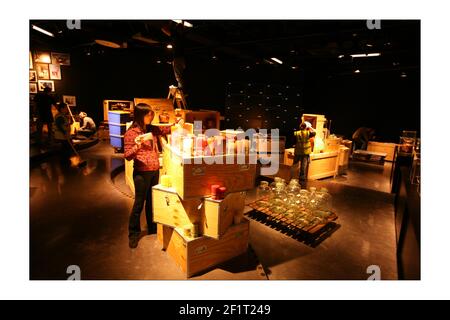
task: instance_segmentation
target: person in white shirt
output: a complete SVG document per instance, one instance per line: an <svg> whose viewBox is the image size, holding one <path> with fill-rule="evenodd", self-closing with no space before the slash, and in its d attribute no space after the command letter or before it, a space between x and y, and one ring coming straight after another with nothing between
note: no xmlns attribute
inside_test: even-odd
<svg viewBox="0 0 450 320"><path fill-rule="evenodd" d="M88 117L86 113L84 112L80 112L79 117L80 117L81 127L79 131L78 132L83 135L87 137L88 137L94 134L96 130L96 125L92 118Z"/></svg>

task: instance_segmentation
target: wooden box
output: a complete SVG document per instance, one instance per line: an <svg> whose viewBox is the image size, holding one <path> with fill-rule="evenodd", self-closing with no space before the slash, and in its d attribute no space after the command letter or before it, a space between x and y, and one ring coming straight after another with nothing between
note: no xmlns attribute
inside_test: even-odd
<svg viewBox="0 0 450 320"><path fill-rule="evenodd" d="M388 155L384 159L388 161L393 161L397 144L393 143L385 143L381 142L369 141L367 149L367 151L385 153Z"/></svg>
<svg viewBox="0 0 450 320"><path fill-rule="evenodd" d="M253 189L256 173L256 163L249 163L249 157L247 154L244 164L238 164L236 155L230 157L232 164L227 164L228 155L197 157L187 157L174 150L167 144L164 148L163 165L168 174L172 177L172 185L182 199L194 197L211 196L211 186L215 184L227 187L227 193L231 193ZM217 159L221 158L222 164L218 163L212 163L213 158Z"/></svg>
<svg viewBox="0 0 450 320"><path fill-rule="evenodd" d="M105 100L103 101L103 105L104 121L110 122L109 121L109 111L123 111L132 113L134 109L133 103L132 101L120 100Z"/></svg>
<svg viewBox="0 0 450 320"><path fill-rule="evenodd" d="M187 237L183 235L183 230L179 228L174 229L169 227L158 225L157 237L162 244L167 253L173 258L176 263L185 273L188 278L198 273L209 269L246 252L248 247L249 227L249 221L244 218L240 224L231 226L220 240L205 237L193 238Z"/></svg>
<svg viewBox="0 0 450 320"><path fill-rule="evenodd" d="M198 224L200 235L202 235L217 239L221 237L233 223L235 216L243 216L245 204L245 193L238 192L229 194L222 200L214 200L210 198L204 199L200 197L191 198L184 200L181 199L173 188L167 188L160 185L152 187L153 207L153 218L154 222L175 228L178 227L189 226L193 224Z"/></svg>
<svg viewBox="0 0 450 320"><path fill-rule="evenodd" d="M203 210L203 200L199 197L182 200L178 195L175 189L171 188L167 188L160 185L156 185L152 189L153 221L165 225L172 227L181 227L194 224L200 224L200 221Z"/></svg>
<svg viewBox="0 0 450 320"><path fill-rule="evenodd" d="M339 151L342 140L342 138L327 138L325 141L325 151Z"/></svg>
<svg viewBox="0 0 450 320"><path fill-rule="evenodd" d="M330 152L326 152L314 154L310 154L310 162L308 170L308 180L315 180L324 178L329 177L334 177L337 175L338 171L339 160L338 156L340 151L332 151Z"/></svg>
<svg viewBox="0 0 450 320"><path fill-rule="evenodd" d="M135 105L140 103L144 103L148 104L155 113L155 116L151 124L160 124L159 115L164 113L169 116L169 123L174 123L176 119L175 120L175 116L173 102L171 99L157 98L134 98Z"/></svg>
<svg viewBox="0 0 450 320"><path fill-rule="evenodd" d="M206 198L204 202L204 210L202 213L200 225L200 229L201 234L212 238L219 239L225 234L228 229L233 223L235 215L243 217L245 205L245 192L238 192L229 194L222 200L214 200L211 198Z"/></svg>

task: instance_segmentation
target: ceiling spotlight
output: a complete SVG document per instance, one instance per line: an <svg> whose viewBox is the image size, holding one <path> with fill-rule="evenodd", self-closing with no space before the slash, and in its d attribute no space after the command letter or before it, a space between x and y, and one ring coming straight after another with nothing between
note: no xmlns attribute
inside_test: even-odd
<svg viewBox="0 0 450 320"><path fill-rule="evenodd" d="M407 76L408 75L404 72L401 73L401 78L406 78Z"/></svg>
<svg viewBox="0 0 450 320"><path fill-rule="evenodd" d="M277 58L273 57L272 56L271 60L278 63L279 64L283 64L283 62Z"/></svg>
<svg viewBox="0 0 450 320"><path fill-rule="evenodd" d="M96 38L95 43L96 43L103 46L116 49L121 47L120 45L114 42L105 40L97 39Z"/></svg>
<svg viewBox="0 0 450 320"><path fill-rule="evenodd" d="M373 45L369 43L367 43L366 46L369 47L373 47Z"/></svg>
<svg viewBox="0 0 450 320"><path fill-rule="evenodd" d="M159 60L157 60L156 63L159 64L162 62Z"/></svg>
<svg viewBox="0 0 450 320"><path fill-rule="evenodd" d="M186 21L182 20L171 20L177 23L178 24L182 24L186 27L192 28L193 26L192 24Z"/></svg>
<svg viewBox="0 0 450 320"><path fill-rule="evenodd" d="M342 54L337 57L340 59L344 58L344 54L343 56Z"/></svg>
<svg viewBox="0 0 450 320"><path fill-rule="evenodd" d="M168 49L172 49L173 48L172 44L169 44L165 47Z"/></svg>
<svg viewBox="0 0 450 320"><path fill-rule="evenodd" d="M32 25L32 29L33 29L46 35L52 37L54 37L54 34L50 32L35 25Z"/></svg>
<svg viewBox="0 0 450 320"><path fill-rule="evenodd" d="M357 69L353 72L356 73L360 73L360 71L361 70Z"/></svg>
<svg viewBox="0 0 450 320"><path fill-rule="evenodd" d="M380 53L369 53L367 54L352 54L351 57L354 58L361 58L372 57L379 56L382 54Z"/></svg>
<svg viewBox="0 0 450 320"><path fill-rule="evenodd" d="M292 66L291 68L294 70L298 68L297 66Z"/></svg>
<svg viewBox="0 0 450 320"><path fill-rule="evenodd" d="M213 55L212 58L214 60L218 59L217 58L217 56Z"/></svg>

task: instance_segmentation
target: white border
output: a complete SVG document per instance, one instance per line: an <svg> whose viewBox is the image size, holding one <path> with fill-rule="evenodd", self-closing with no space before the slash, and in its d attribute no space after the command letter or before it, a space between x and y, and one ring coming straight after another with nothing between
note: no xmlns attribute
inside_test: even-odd
<svg viewBox="0 0 450 320"><path fill-rule="evenodd" d="M176 1L166 2L144 1L92 1L82 6L79 1L65 2L63 7L60 1L48 0L44 4L12 2L2 11L1 28L3 45L1 50L2 72L0 79L3 96L2 104L5 117L0 127L2 155L1 160L1 190L0 251L2 258L0 262L0 298L65 298L88 299L94 298L117 299L295 299L354 299L440 298L449 297L447 269L450 265L448 244L449 236L448 228L450 211L448 207L448 160L447 131L449 115L449 29L448 8L440 2L406 1L308 1L306 5L296 1ZM422 220L422 282L364 282L294 281L246 282L210 281L94 282L28 282L28 113L28 20L35 18L63 18L141 19L184 18L209 19L359 19L363 18L372 19L422 19L422 108L423 178L422 197L423 201Z"/></svg>

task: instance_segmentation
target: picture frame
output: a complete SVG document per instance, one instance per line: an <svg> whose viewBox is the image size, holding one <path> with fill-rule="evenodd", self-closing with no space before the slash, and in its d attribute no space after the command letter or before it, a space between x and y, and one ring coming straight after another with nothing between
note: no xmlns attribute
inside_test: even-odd
<svg viewBox="0 0 450 320"><path fill-rule="evenodd" d="M29 73L29 81L32 82L37 82L38 78L37 80L37 72L34 70L30 70Z"/></svg>
<svg viewBox="0 0 450 320"><path fill-rule="evenodd" d="M52 52L51 55L51 63L55 65L61 65L70 66L71 63L70 58L70 54L66 53L62 53Z"/></svg>
<svg viewBox="0 0 450 320"><path fill-rule="evenodd" d="M56 92L55 91L54 81L52 80L38 80L38 91L43 92L45 87L50 87L52 92Z"/></svg>
<svg viewBox="0 0 450 320"><path fill-rule="evenodd" d="M38 92L38 88L37 83L33 82L30 82L29 85L30 85L29 88L29 93L32 94L36 94Z"/></svg>
<svg viewBox="0 0 450 320"><path fill-rule="evenodd" d="M51 57L50 52L41 51L37 51L35 54L35 57L34 62L37 63L41 63L50 64L51 62Z"/></svg>
<svg viewBox="0 0 450 320"><path fill-rule="evenodd" d="M75 107L76 105L76 96L73 96L63 95L63 102L70 106L71 107Z"/></svg>
<svg viewBox="0 0 450 320"><path fill-rule="evenodd" d="M30 70L33 69L33 60L31 51L29 51L29 68Z"/></svg>
<svg viewBox="0 0 450 320"><path fill-rule="evenodd" d="M61 70L60 65L51 64L47 67L49 67L49 72L51 81L52 80L61 80Z"/></svg>
<svg viewBox="0 0 450 320"><path fill-rule="evenodd" d="M46 64L36 63L36 70L38 78L38 80L49 80L49 71L48 64Z"/></svg>

